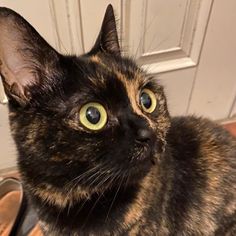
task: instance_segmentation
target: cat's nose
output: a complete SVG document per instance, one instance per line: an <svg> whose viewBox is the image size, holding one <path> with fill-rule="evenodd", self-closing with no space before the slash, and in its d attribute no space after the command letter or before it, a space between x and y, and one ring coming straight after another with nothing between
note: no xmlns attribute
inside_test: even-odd
<svg viewBox="0 0 236 236"><path fill-rule="evenodd" d="M151 130L144 128L140 129L138 129L137 133L136 140L140 142L149 142L153 140L154 136L153 130L152 132Z"/></svg>

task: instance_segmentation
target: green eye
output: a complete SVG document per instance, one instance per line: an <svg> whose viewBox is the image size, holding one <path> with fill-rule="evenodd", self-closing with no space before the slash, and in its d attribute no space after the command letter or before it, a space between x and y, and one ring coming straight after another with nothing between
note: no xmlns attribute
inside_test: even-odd
<svg viewBox="0 0 236 236"><path fill-rule="evenodd" d="M155 110L157 103L155 94L150 90L148 89L143 89L140 95L140 104L143 110L148 113L152 113Z"/></svg>
<svg viewBox="0 0 236 236"><path fill-rule="evenodd" d="M107 121L107 114L105 109L101 104L92 102L84 105L80 110L79 116L80 120L81 123L87 128L91 130L98 130L102 129L105 125Z"/></svg>

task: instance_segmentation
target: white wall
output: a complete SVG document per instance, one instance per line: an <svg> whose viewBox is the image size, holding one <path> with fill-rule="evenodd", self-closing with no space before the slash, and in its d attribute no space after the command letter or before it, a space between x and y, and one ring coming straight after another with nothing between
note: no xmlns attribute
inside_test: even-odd
<svg viewBox="0 0 236 236"><path fill-rule="evenodd" d="M6 168L10 167L15 165L16 161L16 152L14 142L10 134L8 119L8 111L7 106L1 105L0 103L0 170Z"/></svg>

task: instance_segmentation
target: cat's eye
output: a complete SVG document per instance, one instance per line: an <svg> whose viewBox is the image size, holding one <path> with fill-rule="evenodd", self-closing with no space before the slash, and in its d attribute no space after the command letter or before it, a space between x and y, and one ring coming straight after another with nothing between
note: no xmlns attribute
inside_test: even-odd
<svg viewBox="0 0 236 236"><path fill-rule="evenodd" d="M80 110L79 117L82 124L82 125L91 130L99 130L103 128L106 124L107 120L107 113L105 109L101 104L92 102L84 105Z"/></svg>
<svg viewBox="0 0 236 236"><path fill-rule="evenodd" d="M157 103L155 94L150 90L148 89L143 89L141 93L140 94L140 104L143 110L148 113L152 113L155 110Z"/></svg>

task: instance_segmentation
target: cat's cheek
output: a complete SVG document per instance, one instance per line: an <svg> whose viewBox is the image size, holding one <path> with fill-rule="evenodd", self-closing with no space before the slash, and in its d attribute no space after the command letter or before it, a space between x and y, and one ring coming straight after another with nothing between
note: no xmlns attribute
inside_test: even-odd
<svg viewBox="0 0 236 236"><path fill-rule="evenodd" d="M166 137L169 129L170 128L170 124L169 120L165 120L165 122L161 123L163 122L157 122L158 126L156 126L156 149L158 153L163 153L165 150L166 145L167 145L166 141Z"/></svg>

